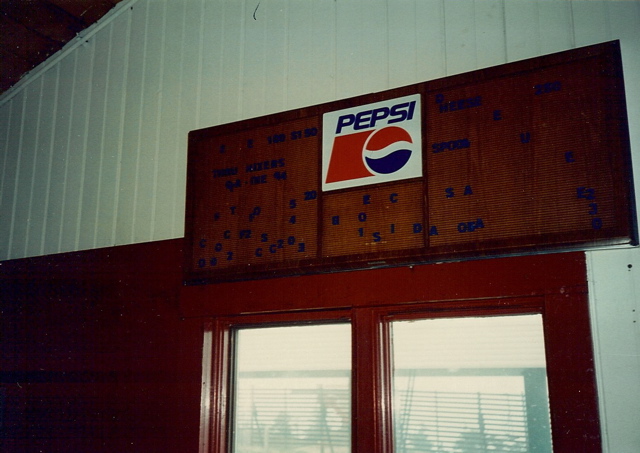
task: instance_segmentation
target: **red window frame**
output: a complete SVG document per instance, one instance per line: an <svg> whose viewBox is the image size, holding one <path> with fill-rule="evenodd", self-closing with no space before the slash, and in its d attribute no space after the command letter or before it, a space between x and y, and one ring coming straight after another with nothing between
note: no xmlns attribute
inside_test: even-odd
<svg viewBox="0 0 640 453"><path fill-rule="evenodd" d="M208 324L207 330L211 336L211 350L212 364L209 396L211 409L209 416L210 442L206 442L205 451L222 452L229 451L231 378L233 366L233 333L237 328L329 322L351 322L352 329L352 451L393 452L392 406L391 401L390 321L446 317L498 316L520 314L542 314L544 330L552 432L553 451L599 451L599 430L592 372L591 348L587 340L589 333L588 316L575 316L585 308L583 298L574 295L559 302L553 298L537 297L427 303L355 308L349 310L278 313L218 318Z"/></svg>
<svg viewBox="0 0 640 453"><path fill-rule="evenodd" d="M368 271L291 279L240 283L187 290L183 298L187 311L208 311L203 352L203 382L200 447L202 452L229 452L230 379L233 363L233 329L245 326L310 323L349 320L352 326L352 452L380 453L393 451L389 325L392 320L432 317L456 317L540 313L543 319L553 450L558 451L600 452L601 442L584 255L579 253L559 255L513 258L411 268ZM375 279L379 276L405 278L410 285L387 287ZM247 301L247 295L254 296L264 286L269 289L260 300ZM217 301L217 306L203 305L204 298ZM327 292L328 288L338 288L338 292ZM259 308L244 314L249 307ZM345 294L351 297L346 305Z"/></svg>

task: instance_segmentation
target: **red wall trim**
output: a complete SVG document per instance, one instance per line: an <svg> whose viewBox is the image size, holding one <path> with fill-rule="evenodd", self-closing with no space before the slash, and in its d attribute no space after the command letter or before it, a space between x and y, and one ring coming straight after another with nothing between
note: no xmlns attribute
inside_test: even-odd
<svg viewBox="0 0 640 453"><path fill-rule="evenodd" d="M276 311L345 308L413 302L456 300L528 296L572 292L586 292L586 272L585 257L583 253L569 253L514 257L358 271L285 278L279 278L198 286L186 286L182 288L180 298L183 316L213 316Z"/></svg>

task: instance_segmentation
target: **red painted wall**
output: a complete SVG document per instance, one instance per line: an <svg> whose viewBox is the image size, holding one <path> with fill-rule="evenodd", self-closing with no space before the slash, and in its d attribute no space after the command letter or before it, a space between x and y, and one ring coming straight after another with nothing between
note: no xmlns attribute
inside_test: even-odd
<svg viewBox="0 0 640 453"><path fill-rule="evenodd" d="M0 375L5 394L1 444L5 452L197 452L199 421L202 333L202 322L198 320L181 320L178 303L180 285L181 241L161 242L28 259L1 263L0 291L2 302Z"/></svg>
<svg viewBox="0 0 640 453"><path fill-rule="evenodd" d="M599 451L599 433L590 339L581 336L568 343L573 328L589 333L584 253L570 253L461 262L187 287L182 286L182 239L25 259L0 263L0 383L3 400L0 446L3 452L198 452L203 325L207 316L290 310L370 306L408 302L451 301L463 308L469 299L542 296L555 324L546 334L549 343L561 344L559 356L550 356L563 387L573 389L553 396L561 408L573 406L577 391L588 405L577 412L587 415L578 433L558 438L556 445L584 443L579 451ZM586 351L586 355L572 359L575 350Z"/></svg>

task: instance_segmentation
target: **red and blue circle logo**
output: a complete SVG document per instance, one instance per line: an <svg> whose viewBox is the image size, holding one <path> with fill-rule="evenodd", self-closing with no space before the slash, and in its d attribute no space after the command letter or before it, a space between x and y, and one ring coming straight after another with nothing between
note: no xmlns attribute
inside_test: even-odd
<svg viewBox="0 0 640 453"><path fill-rule="evenodd" d="M408 162L412 153L411 149L405 148L395 149L395 145L407 146L403 143L412 144L412 139L409 133L405 130L396 126L390 126L375 131L368 139L364 147L364 159L367 167L377 174L391 174L403 168Z"/></svg>

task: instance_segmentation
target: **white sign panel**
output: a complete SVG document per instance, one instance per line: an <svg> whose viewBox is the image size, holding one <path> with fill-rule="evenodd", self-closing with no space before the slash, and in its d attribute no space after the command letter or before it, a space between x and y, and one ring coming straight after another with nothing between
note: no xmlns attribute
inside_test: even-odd
<svg viewBox="0 0 640 453"><path fill-rule="evenodd" d="M421 108L419 94L374 103L330 112L323 114L322 159L322 190L326 191L422 177Z"/></svg>

